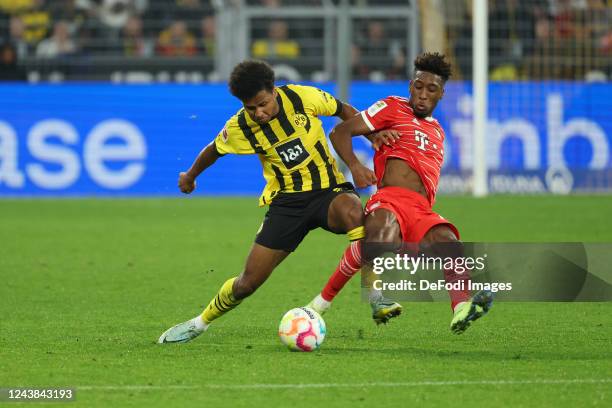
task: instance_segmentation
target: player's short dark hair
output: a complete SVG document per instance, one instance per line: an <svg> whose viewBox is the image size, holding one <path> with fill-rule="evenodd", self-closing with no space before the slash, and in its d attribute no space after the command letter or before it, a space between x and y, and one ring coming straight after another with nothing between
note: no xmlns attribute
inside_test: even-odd
<svg viewBox="0 0 612 408"><path fill-rule="evenodd" d="M231 94L242 101L253 98L258 93L263 90L273 91L274 87L275 79L274 71L268 63L258 60L246 60L235 66L230 76L229 85Z"/></svg>
<svg viewBox="0 0 612 408"><path fill-rule="evenodd" d="M420 71L429 72L439 76L443 79L444 83L448 80L452 73L451 65L445 60L445 56L437 52L431 53L426 52L418 56L417 57L414 62L415 72Z"/></svg>

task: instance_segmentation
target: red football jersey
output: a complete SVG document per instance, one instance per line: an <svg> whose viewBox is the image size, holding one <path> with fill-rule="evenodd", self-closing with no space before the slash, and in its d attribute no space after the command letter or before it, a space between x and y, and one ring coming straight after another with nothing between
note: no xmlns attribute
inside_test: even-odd
<svg viewBox="0 0 612 408"><path fill-rule="evenodd" d="M421 118L415 116L407 98L390 96L377 102L361 113L363 119L372 131L391 129L399 131L402 137L391 146L384 145L374 154L374 170L380 183L384 174L386 160L391 157L404 160L420 177L427 192L429 202L433 205L438 185L443 160L444 148L444 132L438 121L431 117Z"/></svg>

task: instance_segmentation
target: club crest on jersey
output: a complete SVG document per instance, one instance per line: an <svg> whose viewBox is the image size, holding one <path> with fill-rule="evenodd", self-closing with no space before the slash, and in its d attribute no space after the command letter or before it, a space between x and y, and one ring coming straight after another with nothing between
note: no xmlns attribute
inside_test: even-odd
<svg viewBox="0 0 612 408"><path fill-rule="evenodd" d="M295 114L294 114L292 119L295 126L298 127L303 127L307 124L308 120L305 114L297 113Z"/></svg>
<svg viewBox="0 0 612 408"><path fill-rule="evenodd" d="M384 101L380 100L382 101L378 101L368 108L368 113L370 116L374 116L379 112L386 107L387 107L387 105Z"/></svg>

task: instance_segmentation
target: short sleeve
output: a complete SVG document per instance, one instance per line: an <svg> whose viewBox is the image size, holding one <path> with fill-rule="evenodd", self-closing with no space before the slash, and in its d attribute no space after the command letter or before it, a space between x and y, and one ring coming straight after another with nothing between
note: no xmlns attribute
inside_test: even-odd
<svg viewBox="0 0 612 408"><path fill-rule="evenodd" d="M299 86L295 86L300 94L301 94L304 101L305 108L309 107L312 109L314 116L335 116L341 113L342 107L342 102L329 93L318 88L309 86Z"/></svg>
<svg viewBox="0 0 612 408"><path fill-rule="evenodd" d="M214 139L215 147L218 153L222 155L227 154L252 154L256 153L255 149L247 139L239 126L237 115L236 115L227 121L224 127Z"/></svg>
<svg viewBox="0 0 612 408"><path fill-rule="evenodd" d="M372 131L388 128L394 123L396 114L396 101L390 97L377 101L366 110L362 111L361 115L368 128Z"/></svg>

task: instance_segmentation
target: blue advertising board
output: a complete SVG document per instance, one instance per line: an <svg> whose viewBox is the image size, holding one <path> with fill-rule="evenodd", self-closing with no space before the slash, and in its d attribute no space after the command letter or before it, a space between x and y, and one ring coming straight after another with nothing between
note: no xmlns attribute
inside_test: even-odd
<svg viewBox="0 0 612 408"><path fill-rule="evenodd" d="M149 196L177 194L177 173L188 168L199 151L208 144L223 127L226 120L240 108L240 103L230 95L225 84L131 86L100 84L34 85L0 85L0 196ZM531 192L612 191L612 165L610 157L612 141L612 85L565 82L491 83L487 145L490 190L494 192ZM471 83L449 82L443 99L434 114L446 131L445 160L440 192L464 192L469 190L472 163L472 121ZM228 195L257 195L264 186L261 169L256 156L222 157L200 180L197 194ZM350 102L359 109L365 109L377 100L389 95L407 95L407 83L374 84L365 82L352 84ZM356 141L356 148L366 161L373 154L364 139ZM316 84L334 94L334 83ZM324 124L329 131L335 122L334 118L325 118Z"/></svg>

